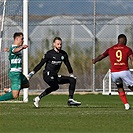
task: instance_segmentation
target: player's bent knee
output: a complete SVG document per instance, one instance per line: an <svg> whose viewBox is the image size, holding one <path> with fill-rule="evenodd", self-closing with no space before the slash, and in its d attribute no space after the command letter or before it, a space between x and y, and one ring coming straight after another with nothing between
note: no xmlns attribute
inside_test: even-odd
<svg viewBox="0 0 133 133"><path fill-rule="evenodd" d="M70 83L75 84L76 83L76 79L75 79L71 77L70 79Z"/></svg>
<svg viewBox="0 0 133 133"><path fill-rule="evenodd" d="M119 88L123 88L123 82L121 78L118 78L115 82L116 86Z"/></svg>
<svg viewBox="0 0 133 133"><path fill-rule="evenodd" d="M18 98L19 95L17 94L13 94L13 98L15 99Z"/></svg>
<svg viewBox="0 0 133 133"><path fill-rule="evenodd" d="M51 86L53 91L55 91L59 89L59 85L53 85L55 86Z"/></svg>

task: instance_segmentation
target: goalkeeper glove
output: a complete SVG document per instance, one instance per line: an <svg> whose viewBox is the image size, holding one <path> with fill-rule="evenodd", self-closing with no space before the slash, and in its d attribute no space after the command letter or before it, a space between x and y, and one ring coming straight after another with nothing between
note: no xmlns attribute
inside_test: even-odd
<svg viewBox="0 0 133 133"><path fill-rule="evenodd" d="M71 77L75 79L78 78L73 74L74 73L70 74L70 78Z"/></svg>
<svg viewBox="0 0 133 133"><path fill-rule="evenodd" d="M35 73L35 71L31 71L27 76L28 81Z"/></svg>

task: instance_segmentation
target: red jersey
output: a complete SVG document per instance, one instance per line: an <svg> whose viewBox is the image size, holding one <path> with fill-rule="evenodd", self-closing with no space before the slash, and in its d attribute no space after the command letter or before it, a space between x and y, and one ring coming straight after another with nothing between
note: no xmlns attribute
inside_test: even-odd
<svg viewBox="0 0 133 133"><path fill-rule="evenodd" d="M104 57L109 56L111 65L111 72L117 72L127 70L129 70L128 63L128 57L131 55L133 55L133 53L131 49L132 48L130 48L123 44L117 44L107 49L103 54Z"/></svg>

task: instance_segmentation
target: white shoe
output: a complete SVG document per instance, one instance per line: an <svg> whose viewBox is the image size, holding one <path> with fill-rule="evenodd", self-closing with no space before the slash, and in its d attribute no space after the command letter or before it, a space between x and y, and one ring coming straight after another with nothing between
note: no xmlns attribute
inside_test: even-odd
<svg viewBox="0 0 133 133"><path fill-rule="evenodd" d="M68 105L71 106L77 106L81 105L81 102L76 101L73 99L69 99L68 101Z"/></svg>
<svg viewBox="0 0 133 133"><path fill-rule="evenodd" d="M38 95L37 97L36 97L33 99L34 103L33 103L36 108L37 108L39 107L39 103L40 99Z"/></svg>
<svg viewBox="0 0 133 133"><path fill-rule="evenodd" d="M129 104L128 103L124 104L125 106L125 110L127 110L131 109Z"/></svg>

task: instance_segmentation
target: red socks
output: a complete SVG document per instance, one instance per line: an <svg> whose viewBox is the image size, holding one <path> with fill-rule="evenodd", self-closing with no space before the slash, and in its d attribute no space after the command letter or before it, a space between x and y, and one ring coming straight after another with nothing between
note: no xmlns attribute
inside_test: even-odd
<svg viewBox="0 0 133 133"><path fill-rule="evenodd" d="M121 91L123 92L119 92L119 96L124 104L128 103L126 96L125 91Z"/></svg>

